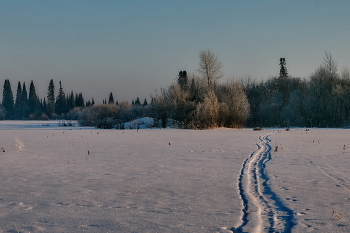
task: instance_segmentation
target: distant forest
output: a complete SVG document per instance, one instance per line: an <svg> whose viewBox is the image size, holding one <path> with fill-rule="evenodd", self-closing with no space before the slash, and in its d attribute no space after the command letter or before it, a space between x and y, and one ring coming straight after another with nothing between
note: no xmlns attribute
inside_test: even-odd
<svg viewBox="0 0 350 233"><path fill-rule="evenodd" d="M12 91L10 80L5 80L3 88L3 96L0 108L0 119L37 120L57 119L78 120L81 125L92 126L103 128L124 128L122 123L143 117L151 117L155 119L155 124L165 128L170 123L178 128L205 129L223 127L239 128L246 127L350 127L350 71L345 68L339 72L335 61L330 53L326 52L322 64L307 78L294 77L288 74L285 57L279 59L280 72L278 76L260 81L253 80L249 77L237 80L233 78L225 82L220 81L223 76L221 63L213 52L209 50L199 52L199 69L189 74L185 71L180 71L176 82L151 94L151 102L147 103L146 98L142 103L138 97L131 103L127 101L114 101L113 93L109 93L108 101L103 99L103 104L95 104L94 99L85 101L81 93L65 93L60 82L57 96L55 93L54 80L50 81L47 96L41 100L37 95L33 81L30 83L29 94L25 83L18 82L15 96Z"/></svg>

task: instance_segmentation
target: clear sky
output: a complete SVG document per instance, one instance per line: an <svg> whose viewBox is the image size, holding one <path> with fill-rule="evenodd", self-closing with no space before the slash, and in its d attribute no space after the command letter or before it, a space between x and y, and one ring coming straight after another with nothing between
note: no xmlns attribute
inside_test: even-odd
<svg viewBox="0 0 350 233"><path fill-rule="evenodd" d="M131 100L137 97L144 98L156 89L167 86L175 80L180 69L195 73L199 60L198 55L201 50L211 49L223 64L224 78L250 76L259 80L279 75L279 57L285 57L289 74L298 77L308 77L322 62L325 51L329 51L333 56L340 69L345 66L350 68L350 0L344 0L252 0L248 1L232 0L69 0L0 0L0 76L1 88L5 79L10 79L12 87L15 94L18 81L25 82L28 89L30 80L34 81L39 98L45 97L50 79L54 80L57 92L59 81L62 81L64 92L82 92L86 100L94 97L96 102L102 102L112 91L116 100Z"/></svg>

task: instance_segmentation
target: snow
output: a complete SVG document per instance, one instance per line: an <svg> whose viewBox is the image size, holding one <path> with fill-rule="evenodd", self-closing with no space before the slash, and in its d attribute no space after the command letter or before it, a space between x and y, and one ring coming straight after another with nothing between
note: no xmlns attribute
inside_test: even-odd
<svg viewBox="0 0 350 233"><path fill-rule="evenodd" d="M144 118L140 118L133 120L134 121L124 123L125 130L126 129L137 129L137 128L141 129L152 128L154 124L154 119L149 117L142 117Z"/></svg>
<svg viewBox="0 0 350 233"><path fill-rule="evenodd" d="M0 126L0 232L227 232L349 232L350 170L350 144L349 129L293 129L289 131L272 129L260 131L250 129L182 130L176 129L106 130L75 126L60 127L57 121L1 121Z"/></svg>

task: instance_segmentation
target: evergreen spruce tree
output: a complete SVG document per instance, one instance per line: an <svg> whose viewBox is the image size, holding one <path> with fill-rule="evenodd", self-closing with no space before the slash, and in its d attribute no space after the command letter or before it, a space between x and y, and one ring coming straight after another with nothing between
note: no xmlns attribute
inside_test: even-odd
<svg viewBox="0 0 350 233"><path fill-rule="evenodd" d="M139 97L137 97L135 102L134 103L135 105L140 106L141 104Z"/></svg>
<svg viewBox="0 0 350 233"><path fill-rule="evenodd" d="M43 99L41 106L42 104L42 111L47 114L47 105L45 97L44 96L44 101Z"/></svg>
<svg viewBox="0 0 350 233"><path fill-rule="evenodd" d="M66 103L65 94L63 90L61 81L59 82L60 88L59 86L58 96L56 98L55 107L55 111L59 116L67 112L67 108Z"/></svg>
<svg viewBox="0 0 350 233"><path fill-rule="evenodd" d="M280 58L280 65L279 63L280 67L280 77L287 77L288 75L287 68L284 66L286 66L286 62L285 58Z"/></svg>
<svg viewBox="0 0 350 233"><path fill-rule="evenodd" d="M19 80L16 93L15 108L18 109L21 107L22 91L22 89L20 81Z"/></svg>
<svg viewBox="0 0 350 233"><path fill-rule="evenodd" d="M197 101L198 99L198 95L197 90L196 83L194 78L192 78L190 86L190 100L193 101Z"/></svg>
<svg viewBox="0 0 350 233"><path fill-rule="evenodd" d="M66 94L65 101L66 101L65 105L66 103L67 111L69 111L71 109L69 103L69 94Z"/></svg>
<svg viewBox="0 0 350 233"><path fill-rule="evenodd" d="M73 91L71 91L68 101L67 100L69 108L72 109L76 107L75 102L74 94Z"/></svg>
<svg viewBox="0 0 350 233"><path fill-rule="evenodd" d="M85 103L82 93L79 93L79 100L81 104L81 107L85 107Z"/></svg>
<svg viewBox="0 0 350 233"><path fill-rule="evenodd" d="M147 106L148 105L147 100L145 97L143 104L143 106Z"/></svg>
<svg viewBox="0 0 350 233"><path fill-rule="evenodd" d="M21 102L23 107L26 107L28 103L28 95L26 87L25 82L23 82L21 97Z"/></svg>
<svg viewBox="0 0 350 233"><path fill-rule="evenodd" d="M75 99L74 97L75 101L75 106L78 107L79 107L79 103L78 100L79 98L78 93L75 93Z"/></svg>
<svg viewBox="0 0 350 233"><path fill-rule="evenodd" d="M29 114L28 97L28 95L25 83L24 81L23 83L21 97L21 112L22 116L20 117L25 118L27 118Z"/></svg>
<svg viewBox="0 0 350 233"><path fill-rule="evenodd" d="M7 118L11 118L13 113L14 106L14 102L13 93L11 87L10 81L7 78L4 82L3 90L3 94L2 105L4 107L7 112Z"/></svg>
<svg viewBox="0 0 350 233"><path fill-rule="evenodd" d="M78 93L80 94L76 94L75 97L75 106L78 107L85 107L85 103L82 93Z"/></svg>
<svg viewBox="0 0 350 233"><path fill-rule="evenodd" d="M92 97L91 106L95 105L94 97L93 99Z"/></svg>
<svg viewBox="0 0 350 233"><path fill-rule="evenodd" d="M48 87L47 102L47 113L49 117L52 117L55 113L55 89L53 79L51 79Z"/></svg>
<svg viewBox="0 0 350 233"><path fill-rule="evenodd" d="M179 75L178 82L178 83L183 91L187 91L188 80L187 73L186 71L180 71L178 77Z"/></svg>
<svg viewBox="0 0 350 233"><path fill-rule="evenodd" d="M30 113L34 113L34 111L39 109L40 103L39 99L36 93L35 87L33 81L33 79L30 84L29 94L28 101L29 111Z"/></svg>
<svg viewBox="0 0 350 233"><path fill-rule="evenodd" d="M15 103L14 116L15 119L21 119L23 117L23 113L22 108L23 110L23 105L21 99L22 101L22 89L21 84L22 83L18 82L18 86L17 87Z"/></svg>
<svg viewBox="0 0 350 233"><path fill-rule="evenodd" d="M112 91L109 96L109 99L108 104L114 104L114 99Z"/></svg>

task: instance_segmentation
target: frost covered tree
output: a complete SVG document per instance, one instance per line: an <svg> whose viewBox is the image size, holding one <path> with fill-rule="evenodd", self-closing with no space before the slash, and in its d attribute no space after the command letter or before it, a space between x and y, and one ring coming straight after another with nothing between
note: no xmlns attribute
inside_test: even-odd
<svg viewBox="0 0 350 233"><path fill-rule="evenodd" d="M119 116L119 111L120 111L119 107L113 104L98 104L91 107L87 108L86 108L79 114L79 118L78 120L80 125L85 126L94 126L98 128L107 128L109 129L113 127L117 124L117 119Z"/></svg>
<svg viewBox="0 0 350 233"><path fill-rule="evenodd" d="M217 57L210 49L202 51L199 54L200 61L199 63L199 67L198 71L204 80L206 80L208 87L210 87L215 84L216 81L222 77L223 77L222 66L221 62L219 61Z"/></svg>
<svg viewBox="0 0 350 233"><path fill-rule="evenodd" d="M217 97L214 92L215 91L209 90L208 91L204 96L204 100L203 102L198 104L196 107L195 113L193 121L193 125L195 128L206 129L214 128L218 126L219 112L220 106Z"/></svg>
<svg viewBox="0 0 350 233"><path fill-rule="evenodd" d="M220 103L220 116L218 122L219 126L232 127L239 128L244 126L249 116L249 104L248 99L243 86L241 83L232 79L223 84L217 86L215 92L217 93L218 99Z"/></svg>
<svg viewBox="0 0 350 233"><path fill-rule="evenodd" d="M162 88L161 90L160 88L160 93L159 95L157 90L156 90L154 95L151 94L152 103L151 106L151 116L156 119L156 120L159 124L161 127L165 128L167 124L167 119L169 116L170 107L169 100L167 97L167 90Z"/></svg>

